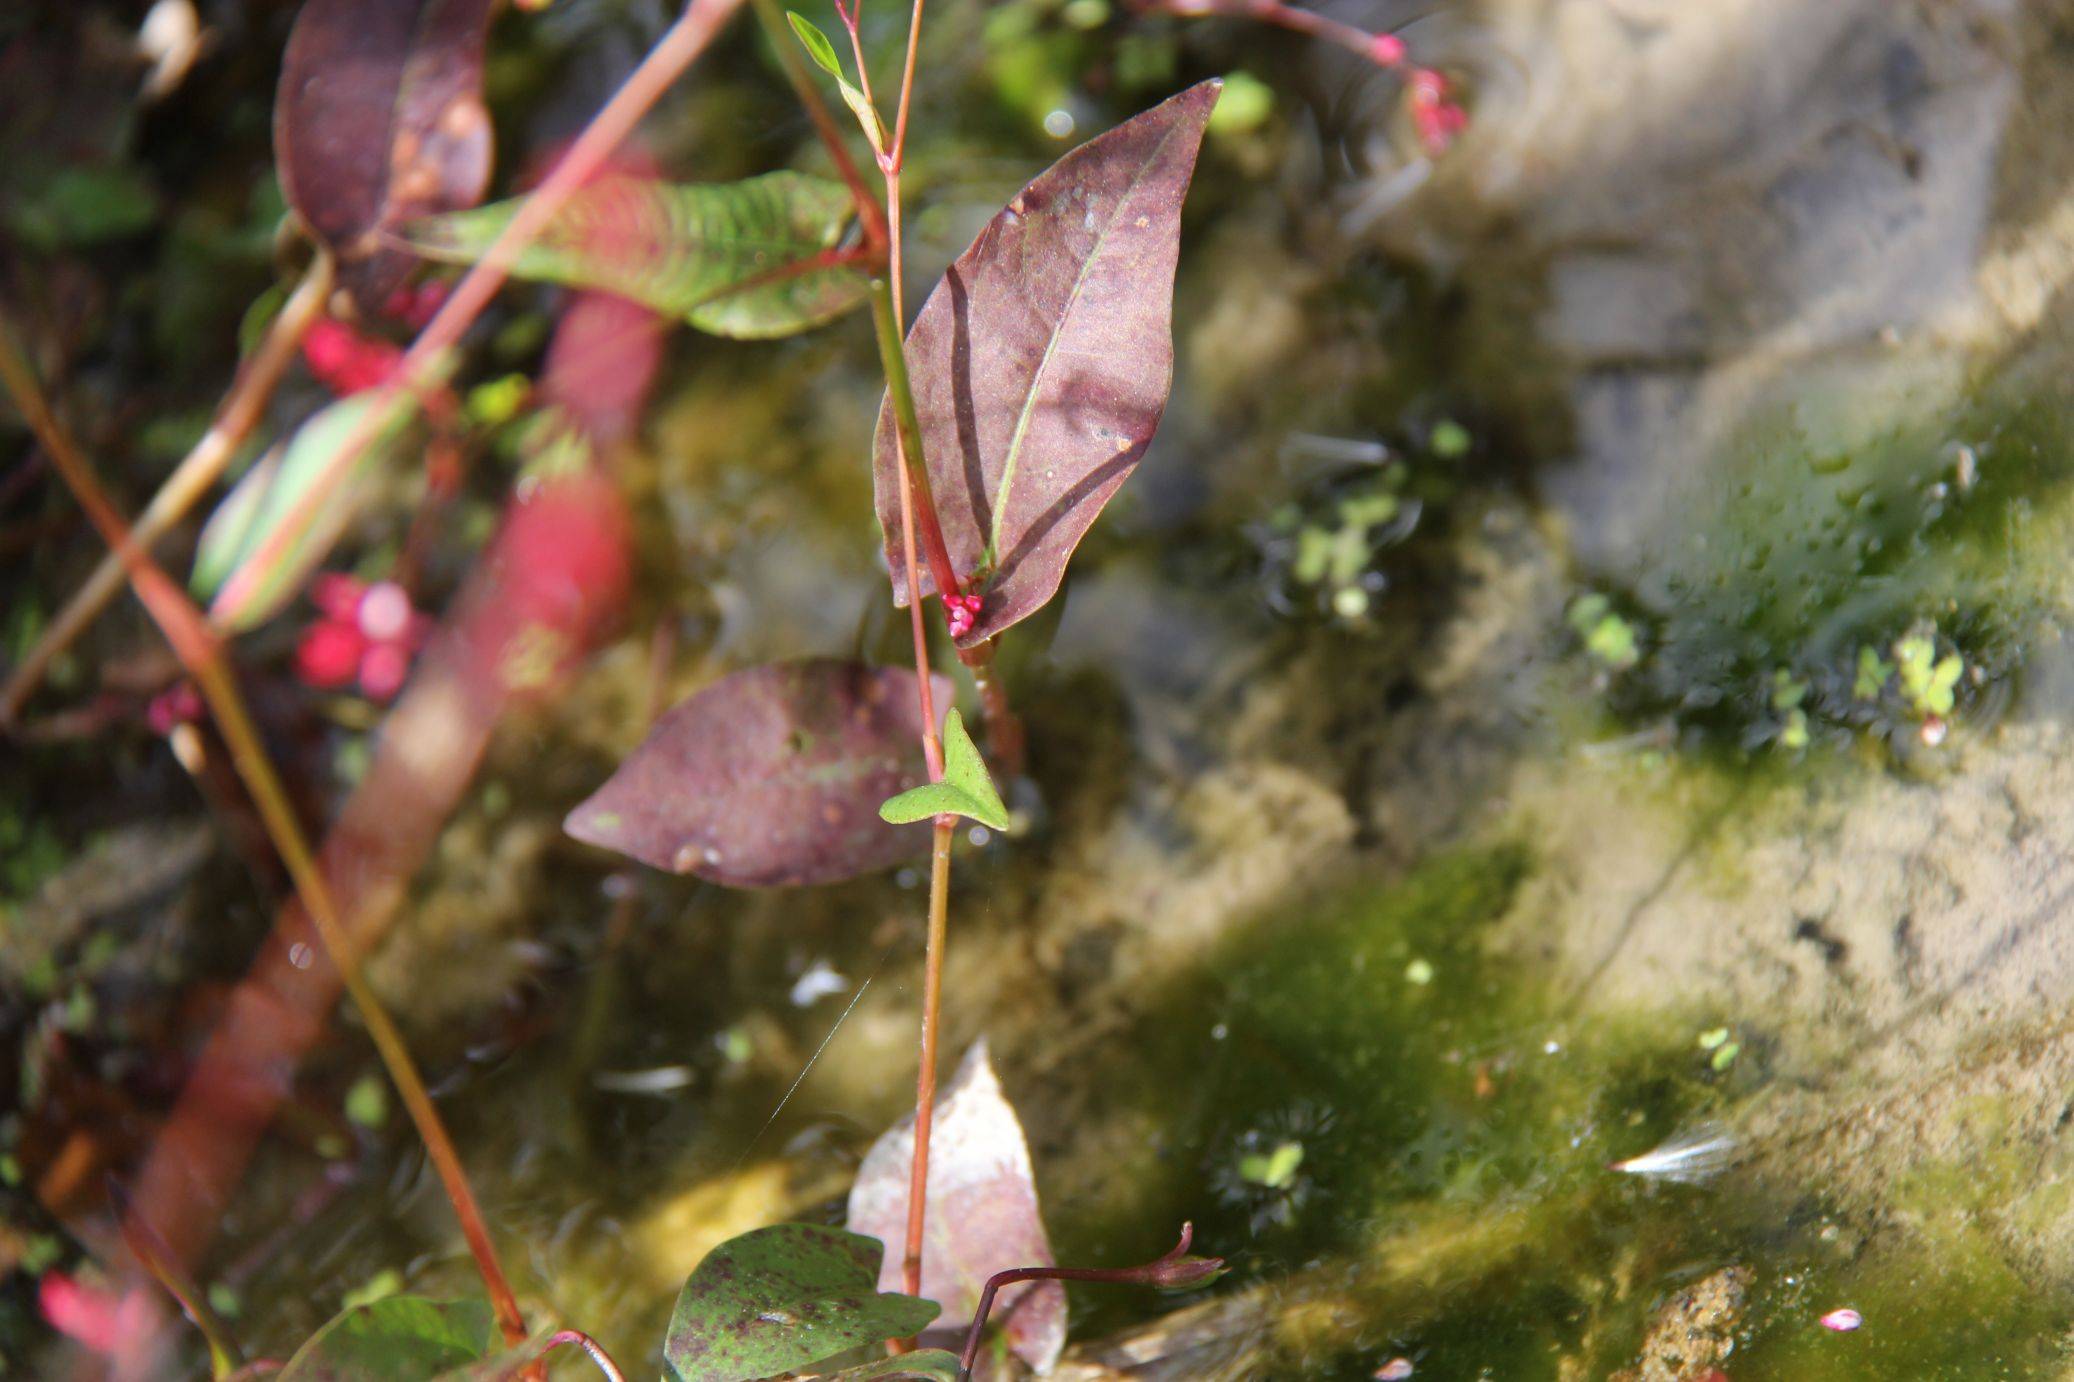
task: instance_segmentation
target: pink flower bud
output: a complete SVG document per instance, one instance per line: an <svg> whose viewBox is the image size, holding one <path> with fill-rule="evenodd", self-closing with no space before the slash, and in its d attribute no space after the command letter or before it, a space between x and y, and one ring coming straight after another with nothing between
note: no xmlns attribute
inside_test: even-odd
<svg viewBox="0 0 2074 1382"><path fill-rule="evenodd" d="M336 320L326 319L314 323L304 337L301 350L312 374L334 392L344 396L386 383L394 374L403 354L395 345L362 336L352 328Z"/></svg>
<svg viewBox="0 0 2074 1382"><path fill-rule="evenodd" d="M1392 1359L1376 1370L1372 1375L1376 1382L1400 1382L1413 1376L1415 1371L1414 1366L1410 1360L1401 1356Z"/></svg>
<svg viewBox="0 0 2074 1382"><path fill-rule="evenodd" d="M178 726L196 721L201 717L203 707L198 691L192 683L182 679L152 698L147 707L146 718L151 730L162 737L170 734Z"/></svg>
<svg viewBox="0 0 2074 1382"><path fill-rule="evenodd" d="M368 586L357 603L356 622L361 632L369 639L378 642L390 642L403 639L412 627L413 611L409 597L400 585L392 581L382 581Z"/></svg>
<svg viewBox="0 0 2074 1382"><path fill-rule="evenodd" d="M1401 38L1393 34L1376 34L1372 40L1370 53L1372 60L1380 66L1394 67L1404 62L1407 55L1406 46Z"/></svg>
<svg viewBox="0 0 2074 1382"><path fill-rule="evenodd" d="M358 679L362 692L373 701L388 701L400 690L408 674L410 657L406 649L398 643L384 642L370 645L362 655L358 668Z"/></svg>
<svg viewBox="0 0 2074 1382"><path fill-rule="evenodd" d="M354 624L326 619L310 626L299 641L296 654L297 675L305 684L318 689L334 689L344 686L355 677L368 642Z"/></svg>
<svg viewBox="0 0 2074 1382"><path fill-rule="evenodd" d="M1822 1315L1819 1321L1824 1328L1834 1332L1852 1332L1858 1330L1863 1324L1861 1313L1852 1308L1839 1308Z"/></svg>

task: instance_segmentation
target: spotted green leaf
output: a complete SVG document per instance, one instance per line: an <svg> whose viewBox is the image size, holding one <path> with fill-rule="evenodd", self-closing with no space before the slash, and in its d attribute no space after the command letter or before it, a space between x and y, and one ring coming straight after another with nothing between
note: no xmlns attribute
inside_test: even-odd
<svg viewBox="0 0 2074 1382"><path fill-rule="evenodd" d="M261 624L286 604L329 551L365 501L369 478L395 447L416 411L407 394L394 390L369 390L337 401L307 420L285 445L258 461L217 507L202 531L190 583L197 596L217 597L209 612L222 626L235 632ZM332 471L339 452L371 411L378 415L373 439L363 448L340 486L310 514L303 499Z"/></svg>
<svg viewBox="0 0 2074 1382"><path fill-rule="evenodd" d="M886 131L876 109L860 90L847 80L832 42L820 28L796 12L788 11L787 16L796 35L814 63L837 81L842 97L856 117L875 153L884 154L887 141Z"/></svg>
<svg viewBox="0 0 2074 1382"><path fill-rule="evenodd" d="M402 1378L428 1378L482 1358L493 1344L494 1322L488 1304L476 1301L439 1302L413 1296L391 1296L371 1303L353 1306L332 1319L301 1347L278 1374L279 1382L390 1382Z"/></svg>
<svg viewBox="0 0 2074 1382"><path fill-rule="evenodd" d="M602 180L578 191L513 265L514 277L610 291L714 334L744 339L790 335L830 321L865 301L869 280L852 267L837 265L792 273L780 272L838 249L852 218L853 202L841 183L791 171L780 171L732 183L677 185L623 177ZM402 234L407 243L427 258L456 263L474 263L517 212L518 200L414 222Z"/></svg>
<svg viewBox="0 0 2074 1382"><path fill-rule="evenodd" d="M999 831L1009 827L1008 811L992 782L983 759L963 724L959 711L951 709L944 724L944 775L942 780L915 787L888 799L880 808L881 818L900 825L946 814L962 815Z"/></svg>
<svg viewBox="0 0 2074 1382"><path fill-rule="evenodd" d="M783 1224L752 1231L724 1242L701 1261L679 1295L664 1345L665 1382L747 1382L804 1368L852 1348L919 1333L939 1312L934 1302L876 1290L883 1251L879 1240L820 1225Z"/></svg>

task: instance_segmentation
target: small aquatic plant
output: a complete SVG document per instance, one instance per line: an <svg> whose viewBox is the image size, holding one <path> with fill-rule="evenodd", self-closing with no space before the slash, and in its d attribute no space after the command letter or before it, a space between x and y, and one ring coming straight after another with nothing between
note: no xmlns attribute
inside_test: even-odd
<svg viewBox="0 0 2074 1382"><path fill-rule="evenodd" d="M1027 749L996 659L1000 638L1055 599L1078 544L1145 454L1167 403L1172 371L1172 292L1185 199L1223 83L1200 80L1065 154L999 209L909 320L904 301L903 193L922 6L914 4L898 85L875 92L856 4L835 4L850 60L810 17L753 4L834 176L778 168L728 183L670 184L614 154L635 123L740 9L740 0L692 0L630 79L526 197L481 206L492 173L489 0L306 0L289 35L274 110L275 166L308 269L292 293L254 313L252 358L209 430L135 529L109 503L9 336L0 334L0 375L117 556L26 657L4 693L10 715L59 651L127 577L175 647L343 985L353 998L453 1208L488 1301L433 1301L383 1290L355 1299L280 1368L283 1379L543 1376L545 1355L572 1346L618 1377L604 1346L574 1327L530 1328L434 1100L358 964L354 849L315 849L228 669L223 641L268 623L306 589L321 615L296 641L295 668L305 686L390 701L419 678L464 743L421 776L432 749L405 733L369 815L465 785L501 712L564 685L632 584L627 508L606 473L659 366L663 322L741 341L786 338L865 313L885 382L870 457L890 601L908 610L913 668L800 658L734 670L658 718L648 739L567 819L569 833L639 861L729 887L780 887L850 878L930 854L915 1112L860 1171L848 1230L796 1223L760 1229L715 1247L685 1283L664 1349L669 1378L688 1382L815 1369L851 1379L967 1376L996 1296L1038 1282L1008 1305L1010 1347L1060 1280L1183 1288L1214 1278L1222 1262L1177 1248L1140 1268L1061 1268L1050 1262L1021 1128L980 1050L945 1090L936 1156L939 1014L957 821L1016 830L994 775L1021 776ZM1408 534L1419 510L1402 467L1386 467L1333 497L1329 519L1295 534L1294 576L1347 619L1363 613L1378 550ZM418 610L432 518L455 490L463 446L517 454L524 465L509 510L448 630ZM1404 114L1428 158L1443 151L1468 122L1456 81L1413 59L1406 43L1279 5L1232 11L1344 45L1401 79ZM233 464L294 361L336 396L243 473L207 520L186 591L157 568L148 550ZM470 384L470 326L507 277L570 288L539 385L506 367ZM134 1254L204 1332L219 1377L242 1367L229 1333L153 1227L164 1200L119 1205ZM398 545L346 574L316 574L413 453L424 456L424 503ZM1235 1175L1290 1214L1305 1192L1305 1141L1294 1133L1234 1154ZM68 1276L51 1278L49 1312L114 1351L107 1313ZM934 652L946 641L970 679L985 751L968 732ZM369 1129L389 1116L381 1086L355 1086L347 1119ZM967 1329L963 1352L901 1349L933 1322ZM1459 458L1475 439L1445 419L1426 438L1433 457ZM1063 1302L1028 1359L1047 1367L1064 1341ZM823 77L857 122L847 137L824 102ZM315 947L298 940L283 962L306 971ZM1222 4L1174 4L1176 16L1223 14ZM403 853L366 874L409 876ZM314 1035L267 1057L289 1067ZM425 274L440 263L467 266L452 282Z"/></svg>

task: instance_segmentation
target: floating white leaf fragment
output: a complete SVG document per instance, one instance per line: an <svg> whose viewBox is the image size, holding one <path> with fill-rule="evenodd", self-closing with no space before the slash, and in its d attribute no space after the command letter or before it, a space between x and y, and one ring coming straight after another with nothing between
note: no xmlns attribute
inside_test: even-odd
<svg viewBox="0 0 2074 1382"><path fill-rule="evenodd" d="M1861 1314L1853 1308L1839 1308L1822 1315L1819 1322L1824 1328L1834 1332L1852 1332L1859 1329L1863 1322Z"/></svg>
<svg viewBox="0 0 2074 1382"><path fill-rule="evenodd" d="M824 960L817 960L794 984L789 994L790 1002L796 1007L808 1007L821 998L845 992L849 987L849 981Z"/></svg>
<svg viewBox="0 0 2074 1382"><path fill-rule="evenodd" d="M1698 1183L1718 1173L1728 1165L1738 1147L1737 1138L1717 1125L1705 1124L1680 1133L1649 1151L1635 1157L1611 1163L1610 1169L1634 1175L1689 1184Z"/></svg>
<svg viewBox="0 0 2074 1382"><path fill-rule="evenodd" d="M592 1076L592 1083L599 1089L614 1093L652 1095L665 1095L689 1086L693 1082L694 1073L691 1067L684 1065L671 1065L636 1071L599 1071Z"/></svg>

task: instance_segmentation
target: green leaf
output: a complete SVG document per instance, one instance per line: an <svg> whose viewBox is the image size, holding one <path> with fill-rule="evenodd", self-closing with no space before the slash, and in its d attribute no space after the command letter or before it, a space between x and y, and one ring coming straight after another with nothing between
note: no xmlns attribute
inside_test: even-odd
<svg viewBox="0 0 2074 1382"><path fill-rule="evenodd" d="M554 1340L560 1330L552 1324L538 1327L526 1341L515 1347L491 1353L444 1370L432 1377L431 1382L509 1382L552 1350Z"/></svg>
<svg viewBox="0 0 2074 1382"><path fill-rule="evenodd" d="M947 1351L931 1349L879 1360L848 1369L834 1375L836 1382L846 1378L851 1382L889 1382L893 1379L917 1379L921 1382L957 1382L961 1362L957 1355Z"/></svg>
<svg viewBox="0 0 2074 1382"><path fill-rule="evenodd" d="M942 780L910 789L891 798L880 807L881 818L901 825L945 814L961 815L997 830L1009 829L1008 812L991 779L983 759L962 723L960 713L954 708L948 712L944 727L945 768Z"/></svg>
<svg viewBox="0 0 2074 1382"><path fill-rule="evenodd" d="M794 32L812 60L827 73L840 81L845 79L836 51L831 41L820 28L797 12L787 10L787 17Z"/></svg>
<svg viewBox="0 0 2074 1382"><path fill-rule="evenodd" d="M39 250L50 251L65 247L95 245L136 235L150 228L158 217L157 198L145 176L133 168L119 166L77 166L60 171L39 189L22 198L6 218L9 228L24 242Z"/></svg>
<svg viewBox="0 0 2074 1382"><path fill-rule="evenodd" d="M437 1302L414 1296L395 1296L347 1309L324 1326L300 1348L278 1375L279 1382L395 1382L399 1379L429 1378L480 1359L493 1343L494 1321L488 1304L478 1301Z"/></svg>
<svg viewBox="0 0 2074 1382"><path fill-rule="evenodd" d="M664 1346L665 1382L747 1382L806 1367L850 1348L916 1334L938 1315L936 1303L876 1290L883 1249L878 1240L819 1225L783 1224L743 1234L716 1247L693 1272L679 1295Z"/></svg>
<svg viewBox="0 0 2074 1382"><path fill-rule="evenodd" d="M370 390L339 400L307 420L287 444L257 462L223 500L202 530L190 584L197 596L213 597L292 523L301 522L300 531L279 550L266 571L245 575L242 594L229 606L219 598L210 615L230 631L242 631L265 621L285 605L324 557L366 500L367 480L398 439L416 410L407 393L400 390ZM343 485L311 517L297 513L305 492L330 470L340 446L348 440L369 410L381 410L376 430Z"/></svg>
<svg viewBox="0 0 2074 1382"><path fill-rule="evenodd" d="M788 11L787 16L795 33L813 61L837 81L842 97L857 119L875 153L883 155L887 144L887 133L876 109L860 90L847 81L833 45L822 30L796 12Z"/></svg>
<svg viewBox="0 0 2074 1382"><path fill-rule="evenodd" d="M603 179L577 192L512 267L514 277L612 291L713 334L741 338L773 338L811 329L851 310L867 298L868 278L849 266L818 268L778 278L776 272L839 248L855 207L841 182L781 170L733 183L675 185L628 178ZM422 255L442 262L473 263L511 220L522 202L515 200L415 222L404 229L404 240Z"/></svg>

